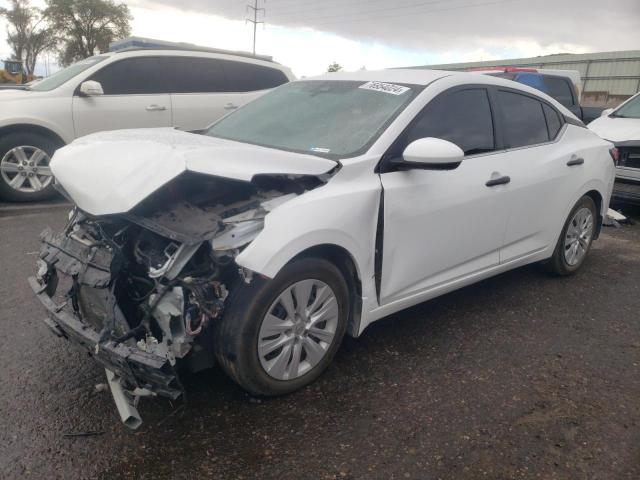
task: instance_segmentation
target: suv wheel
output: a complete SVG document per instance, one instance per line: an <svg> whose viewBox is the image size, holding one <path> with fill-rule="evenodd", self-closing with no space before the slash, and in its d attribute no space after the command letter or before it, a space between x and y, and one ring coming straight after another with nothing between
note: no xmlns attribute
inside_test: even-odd
<svg viewBox="0 0 640 480"><path fill-rule="evenodd" d="M12 133L0 138L0 196L4 199L19 202L25 202L42 200L51 197L55 192L53 185L54 180L49 165L51 157L58 147L55 142L43 135L26 133Z"/></svg>

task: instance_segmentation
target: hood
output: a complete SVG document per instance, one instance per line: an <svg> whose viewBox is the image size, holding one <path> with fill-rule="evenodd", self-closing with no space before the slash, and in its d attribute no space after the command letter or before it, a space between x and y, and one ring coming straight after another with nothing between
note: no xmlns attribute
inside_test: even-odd
<svg viewBox="0 0 640 480"><path fill-rule="evenodd" d="M632 118L625 118L604 116L595 120L588 125L588 128L595 132L599 136L604 139L615 143L631 141L640 141L640 119Z"/></svg>
<svg viewBox="0 0 640 480"><path fill-rule="evenodd" d="M92 215L102 215L126 213L155 191L186 171L249 182L257 175L320 175L328 172L336 166L337 162L315 156L288 152L184 132L169 128L110 131L94 134L82 138L57 151L51 162L51 168L56 180L65 190L79 208Z"/></svg>
<svg viewBox="0 0 640 480"><path fill-rule="evenodd" d="M33 93L20 87L4 87L0 89L0 101L5 100L13 100L17 99L26 98L30 96Z"/></svg>

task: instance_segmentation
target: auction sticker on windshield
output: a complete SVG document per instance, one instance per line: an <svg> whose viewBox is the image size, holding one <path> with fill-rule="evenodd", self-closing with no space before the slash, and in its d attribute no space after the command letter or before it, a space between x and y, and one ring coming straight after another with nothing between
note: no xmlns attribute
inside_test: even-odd
<svg viewBox="0 0 640 480"><path fill-rule="evenodd" d="M363 84L358 88L369 90L377 91L391 94L396 95L401 95L406 92L410 90L410 88L399 85L392 84L374 81Z"/></svg>

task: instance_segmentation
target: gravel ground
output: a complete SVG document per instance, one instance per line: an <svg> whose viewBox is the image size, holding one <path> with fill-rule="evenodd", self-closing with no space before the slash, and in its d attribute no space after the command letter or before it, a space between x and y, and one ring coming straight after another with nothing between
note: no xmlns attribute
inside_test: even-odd
<svg viewBox="0 0 640 480"><path fill-rule="evenodd" d="M146 424L134 434L120 425L109 393L94 391L94 385L104 381L103 372L70 344L51 335L42 322L43 312L25 282L33 270L38 248L37 234L48 224L60 228L66 215L61 208L43 212L0 216L0 256L3 274L0 284L0 464L0 478L160 478L363 479L478 479L482 478L607 479L640 478L640 295L640 225L606 230L577 277L561 279L549 277L535 266L519 269L402 312L371 326L360 339L346 339L330 370L309 388L284 398L264 401L249 397L216 369L185 378L189 403L172 405L164 400L143 400L140 409ZM68 437L64 434L91 431L102 433L91 437Z"/></svg>

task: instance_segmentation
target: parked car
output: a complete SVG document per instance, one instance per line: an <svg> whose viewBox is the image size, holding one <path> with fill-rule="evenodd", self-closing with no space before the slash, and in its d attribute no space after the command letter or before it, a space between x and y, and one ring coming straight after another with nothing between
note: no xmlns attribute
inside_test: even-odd
<svg viewBox="0 0 640 480"><path fill-rule="evenodd" d="M616 173L616 180L613 192L613 200L617 203L640 204L640 92L616 108L605 110L600 118L590 123L588 127L603 138L608 140L615 144L619 152Z"/></svg>
<svg viewBox="0 0 640 480"><path fill-rule="evenodd" d="M603 108L581 106L580 102L581 86L580 72L573 70L566 70L544 69L512 67L491 67L493 68L473 69L477 73L482 73L507 79L530 86L547 94L559 102L585 123L592 121L601 115Z"/></svg>
<svg viewBox="0 0 640 480"><path fill-rule="evenodd" d="M53 182L49 162L55 150L77 138L98 131L142 127L174 127L184 130L203 129L222 116L275 87L291 80L293 76L289 69L263 57L193 51L141 49L106 53L86 59L33 84L24 90L0 90L0 197L14 201L32 201L46 198L53 193Z"/></svg>
<svg viewBox="0 0 640 480"><path fill-rule="evenodd" d="M68 225L60 232L45 231L37 273L29 282L48 312L47 323L55 333L83 346L105 368L123 420L133 428L141 422L131 400L138 395L160 394L174 399L184 393L175 367L180 361L197 370L217 364L234 380L251 394L271 396L289 393L311 383L329 365L346 332L356 338L375 320L455 289L532 262L543 262L557 275L571 275L581 267L606 215L614 177L611 144L591 132L560 103L532 88L490 76L423 70L391 70L379 72L337 73L281 86L238 110L199 135L168 129L104 132L79 139L56 153L51 166L61 187L75 204Z"/></svg>

